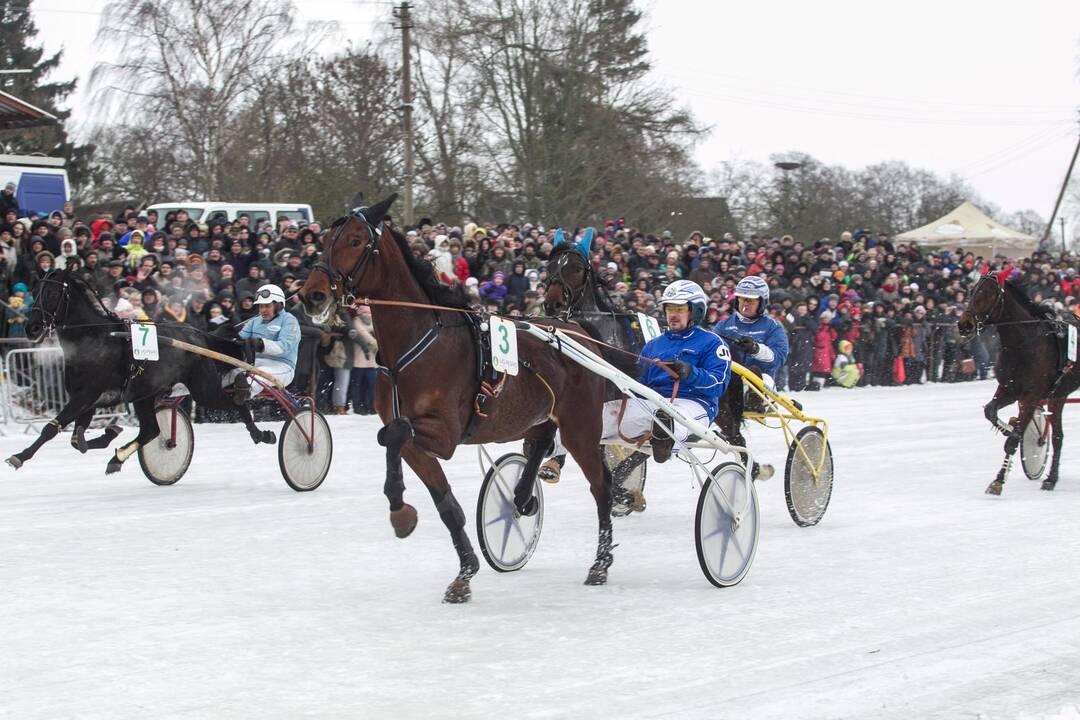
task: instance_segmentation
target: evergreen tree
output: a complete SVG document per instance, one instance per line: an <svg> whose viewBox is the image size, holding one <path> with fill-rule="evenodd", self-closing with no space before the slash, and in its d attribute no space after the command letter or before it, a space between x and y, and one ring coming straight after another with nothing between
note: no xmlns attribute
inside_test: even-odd
<svg viewBox="0 0 1080 720"><path fill-rule="evenodd" d="M47 77L59 66L62 50L46 58L43 48L34 42L38 32L30 11L30 0L0 0L0 70L29 69L29 73L0 75L0 89L57 117L60 122L49 126L0 131L0 145L6 153L17 154L39 153L56 157L64 157L68 162L69 179L77 188L86 177L89 159L93 150L93 145L76 145L68 138L65 123L71 112L58 108L76 87L76 81L48 82Z"/></svg>

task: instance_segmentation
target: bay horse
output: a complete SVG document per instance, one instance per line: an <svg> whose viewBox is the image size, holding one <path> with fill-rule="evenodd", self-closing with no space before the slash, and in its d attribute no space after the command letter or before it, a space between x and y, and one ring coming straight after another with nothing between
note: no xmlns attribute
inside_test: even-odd
<svg viewBox="0 0 1080 720"><path fill-rule="evenodd" d="M27 321L27 337L38 343L53 329L57 333L65 360L64 383L69 399L57 416L48 422L31 445L9 457L6 462L16 469L32 458L41 447L74 421L71 443L80 453L107 447L121 431L117 425L110 425L101 436L87 440L85 434L96 408L132 402L139 424L138 436L115 451L106 468L106 474L118 472L129 457L160 434L154 404L178 383L184 383L197 403L213 407L236 407L221 387L221 375L213 360L162 344L159 348L160 361L133 362L130 341L125 337L116 337L111 333L127 333L130 325L105 307L100 298L83 277L70 271L70 267L64 270L52 270L40 279L34 289L35 302ZM157 325L159 335L206 346L239 359L242 354L239 344L201 332L188 325L165 323ZM274 432L258 430L247 407L239 407L241 416L254 442L275 442Z"/></svg>
<svg viewBox="0 0 1080 720"><path fill-rule="evenodd" d="M993 426L1005 435L1005 458L996 477L986 489L987 494L1000 495L1012 462L1012 458L1036 409L1045 401L1053 428L1052 437L1053 457L1049 474L1042 484L1042 490L1053 490L1057 482L1063 440L1062 411L1067 396L1080 386L1080 368L1065 358L1059 333L1066 325L1053 311L1035 304L1014 281L1006 279L1007 272L984 275L973 287L967 305L958 322L958 330L963 338L972 338L989 325L996 328L1001 340L1001 350L995 364L995 375L998 385L994 395L984 408L984 415ZM998 419L998 411L1014 402L1020 403L1015 423L1007 424Z"/></svg>
<svg viewBox="0 0 1080 720"><path fill-rule="evenodd" d="M404 502L403 459L428 489L458 555L459 571L444 593L444 602L461 603L471 599L470 581L480 566L465 529L466 518L438 461L451 458L459 445L524 440L529 448L550 446L557 427L562 429L564 443L584 471L597 507L599 535L595 560L587 573L586 585L604 585L612 561L611 480L601 458L600 443L605 381L535 338L520 333L518 343L521 370L517 376L504 375L484 406L484 416L476 415L482 381L477 342L464 292L441 284L429 262L415 257L400 232L389 223L386 213L396 198L396 193L371 207L356 207L329 227L323 253L299 293L306 311L317 323L330 316L341 303L370 302L381 370L377 381L375 406L384 425L376 438L386 449L387 468L383 491L389 502L391 524L398 538L408 537L418 524L416 508ZM515 489L514 506L523 515L535 515L539 506L532 489L539 462L533 452Z"/></svg>

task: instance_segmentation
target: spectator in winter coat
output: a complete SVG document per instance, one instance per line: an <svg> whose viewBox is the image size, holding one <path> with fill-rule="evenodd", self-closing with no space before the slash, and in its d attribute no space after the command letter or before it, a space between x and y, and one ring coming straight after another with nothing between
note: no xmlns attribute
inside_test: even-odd
<svg viewBox="0 0 1080 720"><path fill-rule="evenodd" d="M814 351L811 371L813 376L821 378L828 378L831 374L833 363L835 359L835 353L834 344L838 336L837 332L831 325L833 318L832 311L824 310L818 318L819 324L814 337ZM813 382L811 389L818 389L813 386Z"/></svg>
<svg viewBox="0 0 1080 720"><path fill-rule="evenodd" d="M503 272L496 271L493 276L491 281L486 282L479 286L479 295L483 302L488 303L501 304L507 296L508 290L504 282L505 277Z"/></svg>
<svg viewBox="0 0 1080 720"><path fill-rule="evenodd" d="M808 312L808 308L806 302L799 302L795 307L795 311L792 317L790 333L791 339L789 361L789 385L792 391L800 391L805 389L811 369L814 355L815 337L818 327L816 319Z"/></svg>
<svg viewBox="0 0 1080 720"><path fill-rule="evenodd" d="M524 299L525 293L531 289L529 280L525 273L525 263L521 260L517 260L513 263L511 275L506 280L507 293L506 302L515 304L520 308L524 303Z"/></svg>
<svg viewBox="0 0 1080 720"><path fill-rule="evenodd" d="M839 351L834 361L832 373L832 378L836 384L846 388L852 388L858 383L861 376L861 372L853 357L853 347L851 342L847 340L841 340L838 345Z"/></svg>

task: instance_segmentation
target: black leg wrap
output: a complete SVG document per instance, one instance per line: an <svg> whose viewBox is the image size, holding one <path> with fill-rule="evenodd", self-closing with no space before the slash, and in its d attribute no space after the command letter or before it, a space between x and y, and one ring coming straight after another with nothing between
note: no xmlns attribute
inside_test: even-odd
<svg viewBox="0 0 1080 720"><path fill-rule="evenodd" d="M410 422L407 418L399 418L392 421L378 431L377 438L379 445L397 450L414 437L414 432Z"/></svg>
<svg viewBox="0 0 1080 720"><path fill-rule="evenodd" d="M1006 455L1012 455L1016 450L1021 440L1021 437L1020 433L1014 431L1008 435L1005 445L1005 451Z"/></svg>

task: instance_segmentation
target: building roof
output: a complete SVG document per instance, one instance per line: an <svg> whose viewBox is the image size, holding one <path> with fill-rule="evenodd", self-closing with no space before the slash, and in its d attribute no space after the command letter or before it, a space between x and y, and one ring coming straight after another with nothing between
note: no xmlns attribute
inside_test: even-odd
<svg viewBox="0 0 1080 720"><path fill-rule="evenodd" d="M58 117L0 90L0 129L10 129L42 126L56 123Z"/></svg>

